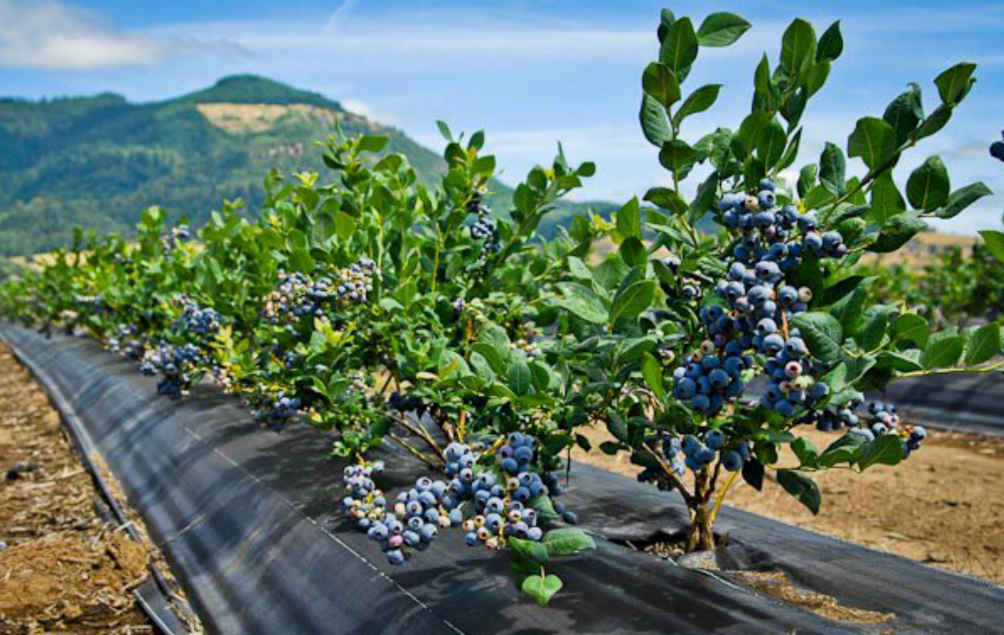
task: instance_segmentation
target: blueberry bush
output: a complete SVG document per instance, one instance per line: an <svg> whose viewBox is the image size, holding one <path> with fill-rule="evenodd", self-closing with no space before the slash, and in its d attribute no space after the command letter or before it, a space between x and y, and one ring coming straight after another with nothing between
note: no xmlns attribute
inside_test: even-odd
<svg viewBox="0 0 1004 635"><path fill-rule="evenodd" d="M844 47L838 23L818 37L810 23L797 19L786 29L775 65L765 55L756 67L752 108L735 131L724 127L690 143L682 132L687 119L714 106L721 87L712 83L685 94L683 87L701 50L732 45L751 27L737 15L714 12L699 24L664 10L658 30L659 56L642 74L641 129L669 173L669 183L625 204L613 219L579 216L553 240L541 240L535 230L557 201L595 172L591 162L572 167L561 149L549 167L534 167L507 202L491 195L496 159L483 153L485 134L457 135L440 123L446 146L441 181L423 185L403 155L386 153L382 136L333 137L319 144L326 171L266 175L266 204L251 217L238 201L227 201L193 237L187 226L165 227L161 209L144 212L134 241L78 234L72 248L48 255L0 285L2 314L43 329L86 333L158 377L157 392L178 399L207 379L238 395L261 425L277 429L301 420L332 432L332 454L343 459L344 513L396 565L405 564L452 527L470 547L508 551L519 588L543 605L563 586L551 561L595 546L560 499L573 445L590 448L584 428L603 424L611 434L602 451L629 453L642 481L679 494L691 511L686 550L714 548L714 518L738 475L759 489L768 470L783 488L816 512L821 498L810 474L829 468L856 470L899 462L918 449L926 432L901 421L894 404L864 403L863 393L903 376L1002 368L999 325L937 332L905 303L869 303L869 289L882 275L862 275L856 267L863 253L895 251L925 227L924 218L952 217L989 192L979 183L951 190L944 162L932 156L907 177L905 199L892 175L901 155L945 125L973 85L974 65L960 63L935 78L939 104L927 115L914 83L879 116L859 120L844 149L829 142L819 161L795 171L807 103L821 88ZM423 468L414 485L393 493L381 489L383 463L373 458L381 445ZM842 434L821 451L797 432L805 424ZM617 250L602 258L591 250L599 238L612 238ZM847 157L863 161L862 176L848 176ZM1004 240L986 235L988 251L1004 249ZM700 180L688 201L688 177ZM788 445L796 461L780 458Z"/></svg>
<svg viewBox="0 0 1004 635"><path fill-rule="evenodd" d="M821 495L810 474L832 468L863 470L875 464L897 464L920 446L926 432L900 422L893 404L873 403L861 414L865 390L882 390L892 379L935 373L1000 370L1001 334L996 322L971 330L933 332L925 318L901 305L868 303L869 278L854 272L862 254L894 252L926 227L925 217L951 218L990 191L980 182L952 191L944 162L932 155L907 177L905 199L892 174L902 154L943 127L974 84L974 64L953 65L935 79L939 104L927 114L917 84L894 98L880 117L861 117L845 146L827 142L819 160L794 171L802 133L801 120L811 98L819 92L844 46L838 22L818 36L810 23L797 19L785 30L776 64L764 55L755 69L751 110L735 130L721 127L691 144L681 134L686 119L713 106L721 87L711 83L687 93L682 87L702 49L733 44L750 25L736 15L712 14L696 30L691 20L664 10L659 28L659 58L643 71L640 119L645 138L658 148L658 160L669 173L671 186L650 188L642 203L633 199L619 210L612 233L618 251L596 265L573 261L574 282L561 285L554 302L568 311L559 342L560 357L580 379L581 396L591 420L605 422L613 439L600 447L606 453L627 452L640 469L639 480L679 493L691 511L686 550L714 548L714 518L730 486L739 475L759 490L768 470L785 490L816 513ZM822 451L797 432L804 424L843 433ZM683 195L683 182L699 169L706 173L689 202ZM864 175L848 176L847 157L861 159ZM780 459L779 448L790 445L794 461ZM710 218L714 231L700 231Z"/></svg>

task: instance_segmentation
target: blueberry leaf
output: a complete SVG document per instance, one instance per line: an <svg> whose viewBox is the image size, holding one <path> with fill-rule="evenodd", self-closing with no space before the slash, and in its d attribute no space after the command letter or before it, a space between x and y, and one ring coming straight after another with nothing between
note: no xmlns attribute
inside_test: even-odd
<svg viewBox="0 0 1004 635"><path fill-rule="evenodd" d="M751 26L749 22L737 15L726 12L716 12L708 15L703 21L697 31L699 44L706 47L722 47L730 45L739 39Z"/></svg>
<svg viewBox="0 0 1004 635"><path fill-rule="evenodd" d="M778 470L777 475L778 483L791 495L804 505L814 514L818 514L821 501L820 493L817 485L812 479L799 472L792 470Z"/></svg>
<svg viewBox="0 0 1004 635"><path fill-rule="evenodd" d="M833 143L827 142L820 159L820 166L819 175L820 181L825 188L833 194L838 196L844 193L845 189L845 177L846 163L843 151Z"/></svg>
<svg viewBox="0 0 1004 635"><path fill-rule="evenodd" d="M792 319L792 323L799 328L811 353L823 362L832 363L840 360L841 354L841 347L843 340L843 330L840 323L830 314L819 312L806 312L795 315Z"/></svg>
<svg viewBox="0 0 1004 635"><path fill-rule="evenodd" d="M992 230L985 230L979 232L984 241L986 248L1000 261L1004 264L1004 232Z"/></svg>
<svg viewBox="0 0 1004 635"><path fill-rule="evenodd" d="M595 549L596 545L593 539L584 530L574 527L563 527L548 531L541 540L550 557L572 555L588 549Z"/></svg>
<svg viewBox="0 0 1004 635"><path fill-rule="evenodd" d="M881 119L873 117L865 117L858 120L855 127L848 140L848 155L852 157L860 157L869 168L875 169L892 156L896 148L895 132L889 124Z"/></svg>
<svg viewBox="0 0 1004 635"><path fill-rule="evenodd" d="M975 80L972 76L976 68L976 64L963 62L948 69L939 75L935 80L942 102L948 106L953 106L960 102L967 95Z"/></svg>
<svg viewBox="0 0 1004 635"><path fill-rule="evenodd" d="M907 183L907 197L913 208L931 211L944 205L948 200L950 189L950 182L948 172L940 157L932 156L927 159L911 173Z"/></svg>
<svg viewBox="0 0 1004 635"><path fill-rule="evenodd" d="M876 464L895 465L903 460L903 441L897 434L887 434L879 437L875 440L866 442L861 448L857 463L860 470L864 470Z"/></svg>
<svg viewBox="0 0 1004 635"><path fill-rule="evenodd" d="M672 138L672 132L670 128L665 108L654 98L645 93L642 100L639 117L643 133L646 139L655 146L660 147Z"/></svg>
<svg viewBox="0 0 1004 635"><path fill-rule="evenodd" d="M928 370L951 367L957 363L965 348L966 340L965 336L949 336L930 342L921 354L919 361L922 366Z"/></svg>
<svg viewBox="0 0 1004 635"><path fill-rule="evenodd" d="M950 195L945 205L940 209L934 211L935 215L943 219L953 218L980 199L993 193L986 185L981 182L977 182L966 186L957 190Z"/></svg>
<svg viewBox="0 0 1004 635"><path fill-rule="evenodd" d="M533 598L541 607L546 606L554 595L562 588L562 581L556 575L550 574L545 575L532 575L525 578L521 586L521 590L526 594Z"/></svg>
<svg viewBox="0 0 1004 635"><path fill-rule="evenodd" d="M992 358L1001 352L1001 333L999 325L995 322L991 322L976 329L969 338L965 360L966 365L973 366L984 362Z"/></svg>

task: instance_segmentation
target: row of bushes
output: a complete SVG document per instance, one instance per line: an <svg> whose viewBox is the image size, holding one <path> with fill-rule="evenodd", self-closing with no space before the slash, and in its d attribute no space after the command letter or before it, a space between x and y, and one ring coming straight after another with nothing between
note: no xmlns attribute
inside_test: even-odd
<svg viewBox="0 0 1004 635"><path fill-rule="evenodd" d="M484 134L457 137L443 124L448 170L435 187L422 186L404 156L383 153L383 137L333 138L322 144L326 172L266 178L267 201L250 221L237 202L226 203L193 238L185 227L166 228L158 208L144 213L135 242L78 235L73 248L0 287L2 312L45 329L82 329L159 377L158 390L176 399L206 375L245 400L263 425L281 427L297 417L333 431L333 453L355 460L345 473L345 509L397 564L425 548L440 529L460 525L469 544L510 550L518 584L543 605L562 585L548 563L593 544L558 498L571 447L591 448L583 429L600 424L610 432L602 452L628 454L641 480L680 495L692 514L685 550L713 548L715 514L738 475L759 490L769 470L783 488L816 512L821 498L811 473L835 467L858 470L901 461L920 446L926 432L900 421L893 404L863 404L863 392L902 376L1000 368L1001 333L997 324L933 333L925 317L901 304L870 304L870 279L856 270L863 253L896 251L925 226L924 217L952 217L989 191L980 183L952 191L944 164L932 156L909 176L905 199L890 176L902 153L942 128L974 84L972 64L958 64L936 77L937 106L926 114L917 84L893 100L882 116L861 118L845 146L827 144L818 162L803 166L796 184L777 177L799 157L802 115L843 50L839 23L817 36L811 24L795 19L784 33L776 65L765 55L757 66L751 110L735 131L722 127L691 145L681 133L687 118L712 107L721 87L707 84L685 94L683 86L700 52L734 43L751 26L735 14L712 13L698 26L665 10L658 26L658 58L644 70L641 124L672 182L624 205L612 220L579 216L552 241L539 240L534 231L554 204L595 172L591 162L572 166L561 151L549 167L535 167L515 190L508 218L492 214L485 202L496 159L483 153ZM366 459L377 445L390 442L417 457L446 479L423 478L391 500L379 489L379 467ZM817 449L799 430L806 425L842 432L827 449ZM699 166L705 175L690 202L681 195L681 185ZM591 246L600 237L613 239L618 249L604 258L592 257ZM864 161L864 176L847 178L847 156ZM756 378L766 379L766 390L752 392ZM717 232L697 230L711 218ZM778 453L790 445L795 460Z"/></svg>

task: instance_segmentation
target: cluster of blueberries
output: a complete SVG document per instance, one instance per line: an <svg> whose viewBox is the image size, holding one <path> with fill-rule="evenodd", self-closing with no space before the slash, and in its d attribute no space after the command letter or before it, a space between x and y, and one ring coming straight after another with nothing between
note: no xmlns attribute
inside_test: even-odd
<svg viewBox="0 0 1004 635"><path fill-rule="evenodd" d="M419 478L413 487L399 493L392 507L388 509L387 499L375 485L372 479L373 473L382 470L382 463L371 466L350 466L345 468L344 479L351 492L343 501L344 507L356 521L357 527L378 543L391 564L397 565L405 563L405 546L420 551L426 550L438 533L438 529L462 523L462 515L459 509L445 510L442 503L447 490L446 484L441 480L434 481L426 477Z"/></svg>
<svg viewBox="0 0 1004 635"><path fill-rule="evenodd" d="M280 270L276 287L266 297L262 316L273 325L298 323L304 316L315 316L323 314L323 304L330 300L339 303L365 303L373 289L372 278L376 268L376 263L367 257L362 257L359 261L337 271L333 276L323 275L314 280L300 272L288 273Z"/></svg>
<svg viewBox="0 0 1004 635"><path fill-rule="evenodd" d="M159 373L161 378L157 385L158 394L164 395L176 399L180 397L183 389L188 387L191 381L188 373L202 366L204 361L201 351L191 343L180 345L161 343L157 348L146 353L140 366L140 371L145 375L152 376Z"/></svg>
<svg viewBox="0 0 1004 635"><path fill-rule="evenodd" d="M187 225L179 225L167 230L160 235L160 239L165 257L169 255L176 247L178 241L184 240L188 240L190 236L190 232Z"/></svg>
<svg viewBox="0 0 1004 635"><path fill-rule="evenodd" d="M257 422L275 428L282 427L292 419L296 415L301 403L300 399L294 396L287 396L284 391L279 390L271 401L266 403L263 407L258 408L254 411L254 415Z"/></svg>
<svg viewBox="0 0 1004 635"><path fill-rule="evenodd" d="M391 564L402 564L406 558L406 548L425 550L436 536L439 529L458 526L462 527L467 545L501 549L511 537L539 541L543 535L536 511L528 505L534 497L561 492L556 477L549 473L542 478L531 469L534 439L519 433L511 433L496 453L498 472L488 469L475 470L478 458L471 446L456 442L448 444L444 451L448 481L419 478L413 487L398 494L391 505L373 481L373 475L382 469L382 464L346 467L342 478L349 492L343 500L343 507L361 530L377 541ZM574 514L555 503L554 508L569 523L578 522ZM472 504L473 515L467 519L462 509L463 503Z"/></svg>
<svg viewBox="0 0 1004 635"><path fill-rule="evenodd" d="M848 434L856 435L867 441L873 441L877 438L888 435L896 435L903 438L903 452L904 458L908 457L912 451L919 449L927 434L925 429L920 426L911 426L905 431L900 429L900 419L894 404L875 401L868 404L868 420L862 425L849 428Z"/></svg>
<svg viewBox="0 0 1004 635"><path fill-rule="evenodd" d="M478 219L470 226L470 233L472 238L477 241L484 241L477 265L482 268L487 262L489 255L498 251L501 247L497 228L494 222L489 218L490 210L483 200L483 194L479 191L475 191L467 205L467 212L477 215Z"/></svg>
<svg viewBox="0 0 1004 635"><path fill-rule="evenodd" d="M720 459L723 468L731 472L739 471L745 462L750 459L751 453L748 441L740 440L730 445L724 433L717 429L710 429L703 434L703 438L693 434L682 437L666 434L662 440L662 451L668 462L671 470L678 476L682 477L687 469L697 472L711 465L716 458ZM663 472L647 467L637 477L639 482L652 482L662 491L672 490L674 485Z"/></svg>
<svg viewBox="0 0 1004 635"><path fill-rule="evenodd" d="M132 325L119 324L113 334L107 338L106 343L109 349L115 353L120 353L133 360L141 360L146 350L145 340L142 336L138 335L136 327Z"/></svg>
<svg viewBox="0 0 1004 635"><path fill-rule="evenodd" d="M815 424L820 431L840 431L843 427L854 428L859 425L860 419L856 411L862 406L862 401L855 398L839 406L828 404L825 408L810 410L798 419L798 423L809 424ZM826 384L816 384L824 386Z"/></svg>
<svg viewBox="0 0 1004 635"><path fill-rule="evenodd" d="M740 193L726 194L719 203L723 224L741 233L727 262L727 276L715 284L716 295L725 304L712 304L701 309L700 318L708 337L684 364L674 369L674 395L687 402L699 413L709 416L717 415L728 401L741 398L746 388L742 373L753 368L752 351L766 356L765 367L770 383L760 402L786 417L794 417L799 406L812 406L826 397L828 388L811 377L825 369L812 359L798 329L787 327L791 317L806 310L813 294L809 288L790 285L785 274L801 263L807 253L820 258L844 256L848 252L838 232L819 233L817 221L811 213L800 215L794 205L777 208L774 182L764 179L756 196ZM696 297L700 291L690 285L684 289L684 296ZM673 269L679 266L679 259L663 262Z"/></svg>
<svg viewBox="0 0 1004 635"><path fill-rule="evenodd" d="M188 332L201 337L214 334L218 331L221 325L221 317L215 309L201 307L194 300L180 295L177 300L183 308L182 313L175 325L176 329L182 328Z"/></svg>

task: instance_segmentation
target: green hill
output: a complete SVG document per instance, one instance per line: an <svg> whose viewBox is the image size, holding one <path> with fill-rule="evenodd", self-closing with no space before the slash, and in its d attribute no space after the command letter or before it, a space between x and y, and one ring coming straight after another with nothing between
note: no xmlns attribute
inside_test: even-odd
<svg viewBox="0 0 1004 635"><path fill-rule="evenodd" d="M311 143L332 134L336 118L346 133L379 133L391 136L387 151L405 153L424 181L432 180L444 165L439 156L398 131L345 110L338 102L264 78L244 75L224 78L210 88L162 102L135 104L116 94L29 101L9 98L0 100L0 255L21 255L69 244L74 226L128 235L143 209L154 204L163 207L174 217L186 216L198 227L224 199L242 198L253 213L263 201L263 177L273 166L282 173L319 168L319 152ZM553 214L543 231L548 234L571 214L586 210L586 205L567 204ZM498 184L498 197L509 198L510 188ZM610 211L606 204L592 205L598 211Z"/></svg>

